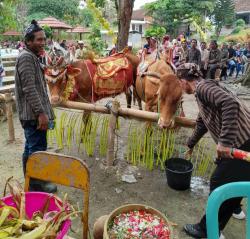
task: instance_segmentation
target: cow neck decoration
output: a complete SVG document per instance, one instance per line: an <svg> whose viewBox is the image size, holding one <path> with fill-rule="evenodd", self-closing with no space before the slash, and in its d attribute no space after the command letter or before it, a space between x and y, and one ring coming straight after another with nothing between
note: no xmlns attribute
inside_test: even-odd
<svg viewBox="0 0 250 239"><path fill-rule="evenodd" d="M66 87L61 96L63 102L67 101L74 92L75 84L74 76L67 76L66 85Z"/></svg>
<svg viewBox="0 0 250 239"><path fill-rule="evenodd" d="M62 80L66 86L65 85L65 89L60 92L60 94L59 94L62 100L63 101L67 101L73 93L75 88L75 81L74 76L67 75L67 71L69 66L67 66L67 67L60 71L59 70L51 69L47 68L45 71L46 78L49 83L56 84L58 80L59 81Z"/></svg>

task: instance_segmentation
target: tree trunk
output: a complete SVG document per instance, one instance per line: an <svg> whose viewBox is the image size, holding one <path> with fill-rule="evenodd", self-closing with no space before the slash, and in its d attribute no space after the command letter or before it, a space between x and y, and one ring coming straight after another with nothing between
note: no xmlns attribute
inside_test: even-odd
<svg viewBox="0 0 250 239"><path fill-rule="evenodd" d="M216 33L217 41L219 37L221 32L222 26L218 26L216 29Z"/></svg>
<svg viewBox="0 0 250 239"><path fill-rule="evenodd" d="M117 45L118 51L120 51L124 49L127 45L128 41L129 33L131 19L134 5L134 0L119 0L118 17L118 38Z"/></svg>

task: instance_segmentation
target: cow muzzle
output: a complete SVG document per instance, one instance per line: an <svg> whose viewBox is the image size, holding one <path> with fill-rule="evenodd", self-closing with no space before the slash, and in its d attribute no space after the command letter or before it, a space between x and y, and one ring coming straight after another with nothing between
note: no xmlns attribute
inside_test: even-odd
<svg viewBox="0 0 250 239"><path fill-rule="evenodd" d="M170 121L167 121L163 119L163 118L159 118L158 122L158 126L162 129L165 129L170 128L170 129L174 127L175 125L175 121L173 117Z"/></svg>

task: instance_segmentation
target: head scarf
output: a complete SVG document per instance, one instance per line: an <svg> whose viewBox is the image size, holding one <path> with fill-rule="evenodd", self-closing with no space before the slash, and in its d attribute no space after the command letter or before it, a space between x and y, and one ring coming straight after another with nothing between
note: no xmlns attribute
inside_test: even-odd
<svg viewBox="0 0 250 239"><path fill-rule="evenodd" d="M29 25L25 31L24 36L26 38L32 35L33 33L38 32L43 30L38 24L36 20L32 20L30 25Z"/></svg>
<svg viewBox="0 0 250 239"><path fill-rule="evenodd" d="M193 76L194 78L198 78L203 76L202 72L199 69L198 65L194 63L183 63L185 64L181 64L176 70L177 70L177 76L180 78L184 76L185 75L187 75L191 77Z"/></svg>

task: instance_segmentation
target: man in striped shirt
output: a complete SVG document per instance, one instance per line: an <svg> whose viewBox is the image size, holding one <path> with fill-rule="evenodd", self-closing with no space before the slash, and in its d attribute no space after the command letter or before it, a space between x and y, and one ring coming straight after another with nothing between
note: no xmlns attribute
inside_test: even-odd
<svg viewBox="0 0 250 239"><path fill-rule="evenodd" d="M42 67L39 61L39 55L44 49L46 39L43 29L38 26L37 22L33 20L31 24L27 29L25 33L25 41L26 47L20 54L17 59L16 65L15 82L15 92L18 112L20 121L23 127L26 141L23 156L23 170L25 174L28 157L33 153L37 151L46 151L47 149L46 132L48 128L48 124L54 119L54 116L47 92L47 88ZM56 186L47 182L31 179L29 191L35 191L56 192Z"/></svg>
<svg viewBox="0 0 250 239"><path fill-rule="evenodd" d="M190 63L186 63L177 68L177 76L181 79L184 92L188 94L195 94L199 110L196 127L192 135L188 141L189 150L187 154L191 155L194 147L205 133L209 132L217 145L217 158L216 162L217 166L210 179L210 190L211 192L218 187L227 183L241 181L250 181L250 163L232 158L230 151L231 148L236 148L250 152L250 112L244 104L235 96L229 91L214 80L205 80L201 78L201 74L197 65ZM226 201L221 207L219 213L219 226L221 231L223 230L233 213L240 205L242 198L234 198ZM206 216L204 215L200 222L196 224L188 224L183 227L186 233L195 238L207 238L206 225Z"/></svg>

